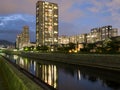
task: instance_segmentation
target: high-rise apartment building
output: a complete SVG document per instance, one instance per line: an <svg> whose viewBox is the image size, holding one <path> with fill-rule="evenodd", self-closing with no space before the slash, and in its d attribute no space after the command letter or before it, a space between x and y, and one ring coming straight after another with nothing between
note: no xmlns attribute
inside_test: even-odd
<svg viewBox="0 0 120 90"><path fill-rule="evenodd" d="M38 1L36 4L36 45L39 46L37 45L42 45L53 46L58 44L58 5L54 3L43 1Z"/></svg>
<svg viewBox="0 0 120 90"><path fill-rule="evenodd" d="M28 26L24 26L23 29L22 33L18 35L17 34L16 43L16 48L19 49L24 48L22 47L28 46L30 41L29 34L29 27Z"/></svg>
<svg viewBox="0 0 120 90"><path fill-rule="evenodd" d="M22 36L22 40L23 46L28 46L30 38L29 40L29 27L28 26L24 26L23 29Z"/></svg>

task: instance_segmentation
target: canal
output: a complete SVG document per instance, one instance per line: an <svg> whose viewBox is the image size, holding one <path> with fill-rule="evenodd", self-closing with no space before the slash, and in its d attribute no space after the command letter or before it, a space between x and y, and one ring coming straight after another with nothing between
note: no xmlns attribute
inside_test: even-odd
<svg viewBox="0 0 120 90"><path fill-rule="evenodd" d="M36 60L28 58L22 57L15 55L5 55L6 57L10 59L10 61L18 65L22 68L26 70L30 73L32 74L49 85L53 87L58 90L120 90L120 72L107 70L100 69L96 68L81 66L70 65L61 63L51 62L43 60Z"/></svg>

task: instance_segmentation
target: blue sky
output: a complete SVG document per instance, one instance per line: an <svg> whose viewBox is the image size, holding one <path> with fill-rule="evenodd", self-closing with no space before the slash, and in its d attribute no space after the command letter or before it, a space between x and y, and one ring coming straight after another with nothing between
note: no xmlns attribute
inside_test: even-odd
<svg viewBox="0 0 120 90"><path fill-rule="evenodd" d="M112 25L114 29L115 28L118 28L119 31L120 25L120 1L118 0L45 0L47 1L57 3L59 6L59 35L73 35L85 33L89 33L92 28L99 27L107 25ZM0 0L0 39L4 39L6 40L13 41L14 43L17 34L18 34L22 31L22 27L27 24L30 28L30 33L31 41L35 41L35 14L36 2L39 0Z"/></svg>

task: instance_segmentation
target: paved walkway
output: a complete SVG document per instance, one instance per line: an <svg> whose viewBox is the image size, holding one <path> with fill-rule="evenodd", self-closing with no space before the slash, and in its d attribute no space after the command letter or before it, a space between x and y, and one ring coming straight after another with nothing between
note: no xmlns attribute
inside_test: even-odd
<svg viewBox="0 0 120 90"><path fill-rule="evenodd" d="M6 82L5 78L0 68L0 90L9 90L8 87L7 83Z"/></svg>

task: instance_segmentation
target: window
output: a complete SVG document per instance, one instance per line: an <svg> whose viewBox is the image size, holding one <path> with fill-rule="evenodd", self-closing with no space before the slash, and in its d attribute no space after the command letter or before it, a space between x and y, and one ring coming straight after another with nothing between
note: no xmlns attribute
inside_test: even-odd
<svg viewBox="0 0 120 90"><path fill-rule="evenodd" d="M45 2L45 4L49 4L49 2Z"/></svg>
<svg viewBox="0 0 120 90"><path fill-rule="evenodd" d="M38 6L37 8L37 12L39 10Z"/></svg>
<svg viewBox="0 0 120 90"><path fill-rule="evenodd" d="M58 17L58 15L54 15L54 17Z"/></svg>
<svg viewBox="0 0 120 90"><path fill-rule="evenodd" d="M54 9L58 9L57 5L56 7L55 5Z"/></svg>
<svg viewBox="0 0 120 90"><path fill-rule="evenodd" d="M56 34L59 32L55 31L53 32Z"/></svg>
<svg viewBox="0 0 120 90"><path fill-rule="evenodd" d="M54 23L54 25L59 25L56 23Z"/></svg>

